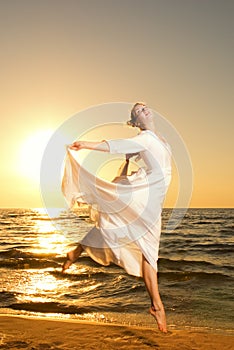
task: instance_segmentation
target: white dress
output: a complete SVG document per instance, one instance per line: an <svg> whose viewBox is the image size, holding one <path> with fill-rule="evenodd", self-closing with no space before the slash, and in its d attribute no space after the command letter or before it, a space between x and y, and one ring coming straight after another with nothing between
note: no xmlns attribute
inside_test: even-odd
<svg viewBox="0 0 234 350"><path fill-rule="evenodd" d="M73 156L75 151L68 150L62 184L62 191L69 205L73 206L76 201L97 206L99 217L97 225L90 230L80 243L91 258L102 265L116 264L124 268L127 273L136 276L142 276L142 254L156 271L157 265L160 235L161 231L161 214L163 202L171 179L171 153L170 146L149 130L139 132L137 136L127 139L107 140L111 154L119 154L138 153L144 162L146 167L140 167L138 171L127 177L126 181L115 183L104 180L92 174L82 167Z"/></svg>

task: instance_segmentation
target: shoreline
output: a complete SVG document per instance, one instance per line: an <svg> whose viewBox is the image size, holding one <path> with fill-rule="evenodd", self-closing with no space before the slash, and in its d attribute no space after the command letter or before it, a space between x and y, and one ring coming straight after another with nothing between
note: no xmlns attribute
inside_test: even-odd
<svg viewBox="0 0 234 350"><path fill-rule="evenodd" d="M131 328L151 330L153 331L157 330L157 325L156 321L151 325L141 324L143 325L137 324L133 324L126 322L116 322L97 320L81 319L69 317L68 318L56 316L48 315L38 315L16 314L0 313L0 318L5 317L19 318L32 320L37 321L37 320L42 321L48 321L63 322L68 323L94 325L101 326L103 325L117 327L129 327ZM224 333L228 335L234 335L234 329L224 328L217 328L198 326L194 326L188 325L190 326L171 324L167 325L169 331L186 331L207 333L222 334Z"/></svg>
<svg viewBox="0 0 234 350"><path fill-rule="evenodd" d="M104 323L93 321L87 321L71 319L64 320L51 317L46 317L10 315L0 314L0 349L23 349L30 350L45 349L62 350L81 349L90 350L96 348L106 350L129 349L127 350L139 349L143 350L152 348L163 350L186 350L190 349L209 350L231 350L234 340L234 334L224 330L213 331L204 329L180 329L169 327L168 333L164 334L158 331L155 323L155 328L149 327L118 324Z"/></svg>
<svg viewBox="0 0 234 350"><path fill-rule="evenodd" d="M0 318L3 317L23 318L33 320L43 320L74 323L74 324L78 323L92 325L94 324L99 325L105 325L112 326L140 328L140 329L157 330L157 325L156 321L151 323L142 323L140 322L135 324L130 321L123 321L121 322L117 320L113 321L103 318L97 318L93 319L89 318L83 318L73 317L69 314L67 318L63 315L49 314L43 314L37 313L31 314L26 312L24 313L16 313L0 312ZM223 328L212 326L205 326L201 325L197 326L191 325L184 325L175 323L171 323L167 322L167 326L168 330L173 331L185 331L200 332L220 334L234 335L234 328Z"/></svg>

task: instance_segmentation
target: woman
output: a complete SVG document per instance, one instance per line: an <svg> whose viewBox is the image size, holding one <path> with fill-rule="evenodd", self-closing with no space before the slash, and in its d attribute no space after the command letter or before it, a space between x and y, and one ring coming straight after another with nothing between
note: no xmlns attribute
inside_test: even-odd
<svg viewBox="0 0 234 350"><path fill-rule="evenodd" d="M94 260L103 265L108 265L112 262L122 267L131 275L143 277L151 302L150 313L156 320L160 331L167 333L166 318L164 308L158 289L157 266L159 243L161 228L161 214L162 206L171 178L171 154L170 147L164 139L156 133L152 111L143 103L136 103L131 110L131 118L127 125L140 128L140 133L136 136L128 139L106 140L99 142L76 141L69 147L62 187L63 192L70 205L75 201L98 205L99 215L98 226L93 228L78 245L76 249L69 252L63 267L63 272L71 266L79 257L83 250ZM146 168L141 168L136 172L126 177L125 181L118 183L110 182L94 177L84 169L80 165L72 156L72 151L78 151L82 149L86 149L119 154L126 154L126 160L136 154L144 161Z"/></svg>

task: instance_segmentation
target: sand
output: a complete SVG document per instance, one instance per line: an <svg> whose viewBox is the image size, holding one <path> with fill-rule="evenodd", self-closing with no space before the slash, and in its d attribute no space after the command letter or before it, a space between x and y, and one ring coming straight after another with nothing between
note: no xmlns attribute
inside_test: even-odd
<svg viewBox="0 0 234 350"><path fill-rule="evenodd" d="M234 349L234 336L225 332L216 332L185 330L171 330L166 334L162 334L156 329L152 329L133 326L112 325L89 322L91 323L86 323L79 321L64 321L48 319L41 319L7 316L0 316L0 349L9 349L44 350L48 349L52 350L68 350L72 349L93 350L119 350L123 349L130 350L158 349L163 350L186 350L190 349L195 350L199 349L204 350L229 350Z"/></svg>

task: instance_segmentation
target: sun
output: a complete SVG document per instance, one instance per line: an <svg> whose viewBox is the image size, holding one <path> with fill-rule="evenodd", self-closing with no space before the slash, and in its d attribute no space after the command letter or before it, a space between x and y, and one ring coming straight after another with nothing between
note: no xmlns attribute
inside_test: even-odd
<svg viewBox="0 0 234 350"><path fill-rule="evenodd" d="M19 169L22 176L26 177L32 181L39 183L40 175L40 170L41 162L43 155L45 149L54 131L50 129L40 130L34 133L27 138L22 145L20 150L19 161Z"/></svg>

